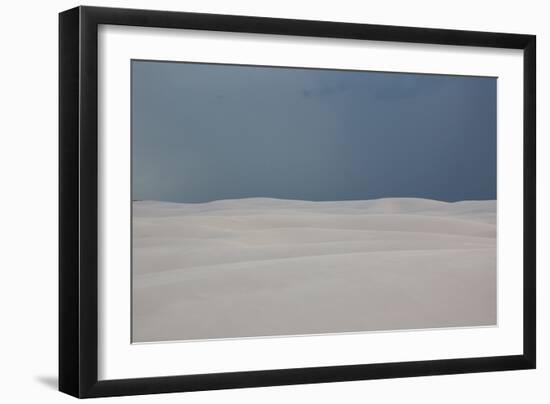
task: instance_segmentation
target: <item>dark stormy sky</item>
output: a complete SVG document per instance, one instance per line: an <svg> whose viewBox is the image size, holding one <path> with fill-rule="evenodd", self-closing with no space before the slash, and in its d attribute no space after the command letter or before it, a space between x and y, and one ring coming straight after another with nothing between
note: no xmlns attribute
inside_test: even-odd
<svg viewBox="0 0 550 404"><path fill-rule="evenodd" d="M320 201L369 199L385 197L420 197L447 201L496 199L496 78L409 74L160 62L132 61L132 169L133 199L184 202L203 202L221 199L264 197Z"/></svg>

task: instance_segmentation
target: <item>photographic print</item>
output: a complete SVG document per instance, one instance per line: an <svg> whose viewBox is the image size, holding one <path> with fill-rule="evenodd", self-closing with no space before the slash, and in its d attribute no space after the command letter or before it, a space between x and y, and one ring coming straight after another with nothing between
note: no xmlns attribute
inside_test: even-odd
<svg viewBox="0 0 550 404"><path fill-rule="evenodd" d="M488 77L138 60L131 60L132 233L132 339L134 343L427 329L497 325L497 279L496 256L497 190L496 77Z"/></svg>

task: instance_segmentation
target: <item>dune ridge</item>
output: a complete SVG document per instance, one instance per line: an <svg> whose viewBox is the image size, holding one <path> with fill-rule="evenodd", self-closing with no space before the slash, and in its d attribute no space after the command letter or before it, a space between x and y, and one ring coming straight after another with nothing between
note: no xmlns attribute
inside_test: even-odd
<svg viewBox="0 0 550 404"><path fill-rule="evenodd" d="M446 202L414 198L389 198L373 200L317 202L260 198L248 198L202 203L179 203L148 201L133 201L133 342L309 334L464 326L494 325L496 321L496 201L474 201Z"/></svg>

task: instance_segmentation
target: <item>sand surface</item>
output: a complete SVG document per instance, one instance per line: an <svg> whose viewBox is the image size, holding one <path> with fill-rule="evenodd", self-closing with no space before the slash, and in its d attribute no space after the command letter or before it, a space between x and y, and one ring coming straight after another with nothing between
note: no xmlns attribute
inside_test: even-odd
<svg viewBox="0 0 550 404"><path fill-rule="evenodd" d="M466 326L496 325L496 201L466 201L451 203L423 199L397 198L362 201L315 202L252 198L195 204L184 204L148 201L133 202L133 342L311 334Z"/></svg>

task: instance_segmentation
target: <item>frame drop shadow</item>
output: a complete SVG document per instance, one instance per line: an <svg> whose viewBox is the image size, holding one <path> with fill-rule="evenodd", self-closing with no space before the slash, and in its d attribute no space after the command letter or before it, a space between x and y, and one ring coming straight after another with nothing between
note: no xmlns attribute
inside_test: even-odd
<svg viewBox="0 0 550 404"><path fill-rule="evenodd" d="M42 384L42 385L51 389L58 390L58 378L57 376L47 375L42 375L40 376L36 376L35 379L38 383Z"/></svg>

